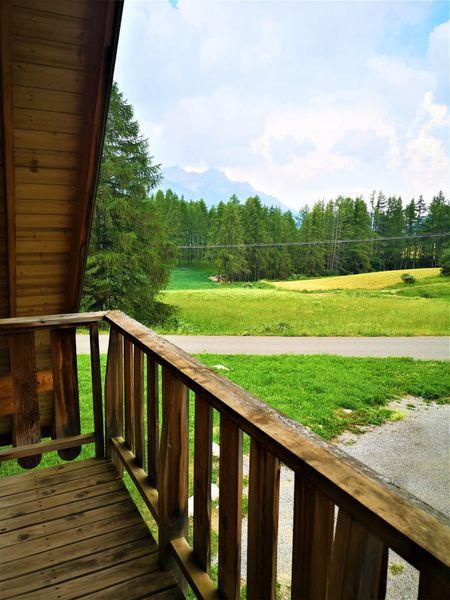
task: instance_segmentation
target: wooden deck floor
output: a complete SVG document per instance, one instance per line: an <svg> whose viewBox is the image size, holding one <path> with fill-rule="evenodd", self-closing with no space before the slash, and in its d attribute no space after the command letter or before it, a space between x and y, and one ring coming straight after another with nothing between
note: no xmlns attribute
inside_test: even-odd
<svg viewBox="0 0 450 600"><path fill-rule="evenodd" d="M108 461L94 459L86 461L67 463L61 466L0 479L0 598L62 599L67 600L80 597L99 600L106 598L167 600L183 598L171 573L161 569L158 562L157 545L113 466Z"/></svg>

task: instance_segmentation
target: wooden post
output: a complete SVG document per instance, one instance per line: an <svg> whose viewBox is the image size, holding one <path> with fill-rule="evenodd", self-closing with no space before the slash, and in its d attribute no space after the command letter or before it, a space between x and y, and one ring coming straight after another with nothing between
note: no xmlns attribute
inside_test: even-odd
<svg viewBox="0 0 450 600"><path fill-rule="evenodd" d="M113 437L122 435L123 423L123 391L122 386L123 382L123 378L121 374L122 368L122 338L114 328L110 328L110 332L106 372L105 395L106 446L106 455L111 457L111 449L109 440ZM119 467L119 474L124 471Z"/></svg>
<svg viewBox="0 0 450 600"><path fill-rule="evenodd" d="M77 365L76 344L76 327L64 329L55 329L50 332L53 379L54 389L54 436L58 439L81 434ZM63 460L72 460L80 454L81 446L57 451L59 455Z"/></svg>
<svg viewBox="0 0 450 600"><path fill-rule="evenodd" d="M159 487L158 507L159 515L159 547L160 559L163 566L171 569L176 577L181 588L185 590L185 581L184 577L172 558L170 553L169 542L173 539L186 536L187 527L188 505L188 462L189 458L188 419L188 389L167 369L163 368L162 377L162 409L163 415L159 467Z"/></svg>
<svg viewBox="0 0 450 600"><path fill-rule="evenodd" d="M295 477L294 517L293 548L291 595L292 600L326 600L327 580L333 538L334 518L334 504L318 490L311 486L298 472Z"/></svg>
<svg viewBox="0 0 450 600"><path fill-rule="evenodd" d="M90 325L90 347L91 369L93 404L94 427L96 436L95 449L97 458L104 456L104 442L103 419L102 396L101 369L100 362L99 344L98 323Z"/></svg>
<svg viewBox="0 0 450 600"><path fill-rule="evenodd" d="M240 597L241 574L241 539L242 517L242 431L225 415L221 414L220 425L220 453L219 476L219 562L218 585L221 596L232 599Z"/></svg>
<svg viewBox="0 0 450 600"><path fill-rule="evenodd" d="M39 415L39 406L37 390L36 363L34 331L24 333L18 333L10 336L9 341L14 410L12 418L12 436L13 446L20 446L39 443L41 439L41 435ZM24 468L32 468L38 465L41 460L41 454L31 456L18 459L19 464Z"/></svg>
<svg viewBox="0 0 450 600"><path fill-rule="evenodd" d="M124 341L124 413L125 419L124 423L125 427L125 441L130 450L134 453L135 443L135 432L134 427L135 423L133 394L134 390L133 383L133 346L129 339L125 337Z"/></svg>
<svg viewBox="0 0 450 600"><path fill-rule="evenodd" d="M338 598L344 600L364 600L368 598L381 599L385 597L387 572L387 548L383 543L356 521L344 510L340 509L338 515L335 536L332 550L327 593L329 598Z"/></svg>
<svg viewBox="0 0 450 600"><path fill-rule="evenodd" d="M209 572L210 568L211 522L211 483L212 461L212 429L213 423L211 407L205 399L198 395L195 399L194 464L194 508L193 531L193 542L194 554L198 564L204 571Z"/></svg>
<svg viewBox="0 0 450 600"><path fill-rule="evenodd" d="M247 579L247 596L248 600L270 599L274 600L276 592L276 564L278 533L278 517L280 466L279 460L272 454L266 450L256 441L251 439L249 484L248 543Z"/></svg>
<svg viewBox="0 0 450 600"><path fill-rule="evenodd" d="M158 476L157 475L158 468L159 436L159 404L158 381L158 365L155 360L151 355L147 355L147 469L149 482L153 487L157 487Z"/></svg>
<svg viewBox="0 0 450 600"><path fill-rule="evenodd" d="M143 395L143 353L138 347L134 347L134 392L133 396L134 404L134 417L135 423L134 427L135 437L135 450L136 464L140 467L144 467L144 446L145 442L144 429L144 418Z"/></svg>

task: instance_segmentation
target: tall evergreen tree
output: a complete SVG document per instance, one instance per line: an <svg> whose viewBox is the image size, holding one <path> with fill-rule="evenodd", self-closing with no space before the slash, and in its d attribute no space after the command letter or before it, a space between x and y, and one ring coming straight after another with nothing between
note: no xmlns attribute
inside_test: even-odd
<svg viewBox="0 0 450 600"><path fill-rule="evenodd" d="M118 308L145 322L151 322L156 316L156 295L167 283L175 253L155 203L148 199L148 192L158 184L161 178L159 165L154 164L149 154L148 141L140 134L138 122L134 120L133 109L114 84L112 89L97 196L92 229L82 305L84 310L100 310Z"/></svg>

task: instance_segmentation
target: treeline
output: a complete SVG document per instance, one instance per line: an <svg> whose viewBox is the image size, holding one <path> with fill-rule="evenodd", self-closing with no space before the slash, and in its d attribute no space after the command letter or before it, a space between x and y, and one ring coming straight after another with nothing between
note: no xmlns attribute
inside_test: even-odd
<svg viewBox="0 0 450 600"><path fill-rule="evenodd" d="M448 247L450 239L446 237L433 237L408 240L382 240L388 238L450 232L450 203L440 191L427 207L421 195L404 206L400 197L386 197L381 193L373 193L368 204L361 198L340 197L330 202L318 201L310 208L306 207L297 214L263 206L257 196L248 198L242 205L235 196L209 210L203 200L186 201L169 190L156 192L151 199L174 245L190 247L179 252L181 262L214 262L218 275L227 281L269 279L285 279L290 277L356 273L379 270L437 266L444 248ZM269 243L315 242L296 246L276 246L246 247L240 244ZM215 245L233 247L219 248L194 248ZM346 244L344 240L360 240Z"/></svg>

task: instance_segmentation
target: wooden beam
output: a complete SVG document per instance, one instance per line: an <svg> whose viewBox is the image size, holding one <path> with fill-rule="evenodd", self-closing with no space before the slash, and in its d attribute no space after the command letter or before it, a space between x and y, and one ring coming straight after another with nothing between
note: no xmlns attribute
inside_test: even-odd
<svg viewBox="0 0 450 600"><path fill-rule="evenodd" d="M2 0L0 7L0 46L1 96L2 115L3 125L3 151L5 167L6 195L6 224L7 246L8 286L9 316L15 316L17 308L16 273L16 236L15 213L15 183L14 148L13 101L12 65L12 15L11 0Z"/></svg>
<svg viewBox="0 0 450 600"><path fill-rule="evenodd" d="M72 312L78 310L79 306L87 256L91 225L93 217L102 150L116 53L123 5L123 0L112 2L102 0L90 4L95 12L92 22L94 26L93 35L94 44L90 51L90 63L96 66L90 71L87 85L84 115L85 123L85 133L83 145L83 163L80 171L77 195L77 217L73 234L68 283L66 310Z"/></svg>
<svg viewBox="0 0 450 600"><path fill-rule="evenodd" d="M0 319L0 335L22 330L48 328L57 328L87 325L101 321L106 313L100 311L96 312L48 315L14 318Z"/></svg>

